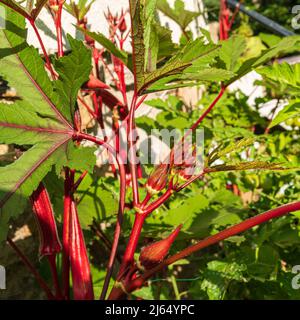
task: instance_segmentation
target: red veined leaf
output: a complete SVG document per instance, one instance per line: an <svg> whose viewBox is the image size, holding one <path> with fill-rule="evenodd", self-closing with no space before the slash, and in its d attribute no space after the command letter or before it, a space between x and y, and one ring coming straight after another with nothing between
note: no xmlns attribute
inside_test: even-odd
<svg viewBox="0 0 300 320"><path fill-rule="evenodd" d="M61 90L57 93L54 89L58 87L55 83L51 82L45 70L43 61L36 50L26 44L26 38L25 19L17 13L6 7L6 29L0 29L0 45L1 49L0 54L0 67L1 73L10 86L15 88L19 98L11 105L0 103L0 143L13 144L24 146L22 154L16 161L4 167L0 167L0 241L6 238L9 220L22 212L28 199L54 164L58 172L65 164L72 165L72 157L75 147L72 138L74 132L71 111L73 106L63 103L67 100L62 97L64 86L60 86ZM72 59L65 59L60 67L66 69L66 73L73 71L75 67L68 64ZM71 93L73 88L77 88L79 84L68 81L68 89ZM89 73L90 63L87 67L87 78ZM78 45L78 50L82 51L82 47ZM82 79L84 83L88 79Z"/></svg>

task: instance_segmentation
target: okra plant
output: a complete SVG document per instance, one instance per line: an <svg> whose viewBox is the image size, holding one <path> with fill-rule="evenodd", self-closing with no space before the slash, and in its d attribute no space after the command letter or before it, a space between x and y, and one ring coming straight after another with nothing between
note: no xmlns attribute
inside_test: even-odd
<svg viewBox="0 0 300 320"><path fill-rule="evenodd" d="M241 194L253 189L253 180L260 176L295 179L298 161L297 151L278 152L274 140L281 123L299 115L300 65L277 64L275 59L296 52L300 46L300 37L272 38L254 52L249 41L235 22L239 10L230 13L225 0L220 0L219 23L219 40L214 41L207 30L199 28L197 36L191 32L190 25L201 13L186 10L182 0L176 0L174 8L165 0L129 0L128 7L115 15L109 10L103 14L109 30L109 37L91 31L87 14L93 7L93 1L36 0L32 1L0 0L6 26L0 30L0 76L17 94L10 99L2 99L0 105L0 142L12 148L15 157L1 160L0 175L0 238L2 246L10 245L25 264L49 299L68 300L147 298L147 289L157 292L152 297L161 298L164 290L153 281L167 276L166 286L172 285L177 299L190 293L178 292L176 266L184 269L194 259L200 259L198 252L216 244L230 252L232 246L258 245L256 239L245 239L241 233L271 220L300 210L296 192L292 202L269 199L268 206L242 205ZM260 85L273 93L260 100L288 100L289 104L268 122L250 108L241 92L232 92L231 85L253 70L261 74ZM24 254L12 237L14 222L23 212L33 214L39 233L39 257L48 263L51 279L44 276L37 265ZM147 132L151 129L177 129L184 134L171 143L167 156L154 165L141 163L140 127ZM53 17L53 27L46 26L58 42L55 54L48 54L39 16L44 7ZM188 87L202 88L202 97L196 105L190 106L179 98L178 91ZM67 12L72 15L82 40L64 34L61 17ZM159 22L161 12L177 23L182 33L179 43L173 43L171 31ZM161 110L156 117L136 116L147 105ZM27 43L27 29L33 30L42 52ZM204 142L200 147L194 140L200 129L204 132ZM211 297L206 278L199 290ZM230 279L243 281L242 272L239 268ZM227 204L231 206L224 216L222 211ZM292 188L297 188L299 181L294 180ZM260 235L261 245L267 236ZM168 93L168 99L159 98Z"/></svg>

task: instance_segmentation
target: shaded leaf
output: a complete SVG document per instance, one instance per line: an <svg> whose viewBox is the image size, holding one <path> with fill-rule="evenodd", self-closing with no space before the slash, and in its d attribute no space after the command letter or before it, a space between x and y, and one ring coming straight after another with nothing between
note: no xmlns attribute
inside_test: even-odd
<svg viewBox="0 0 300 320"><path fill-rule="evenodd" d="M89 225L91 225L94 219L99 222L114 216L116 216L118 208L117 197L112 191L107 189L105 186L90 175L88 175L79 187L76 193L76 197L78 204L79 217L81 225L85 229L89 229Z"/></svg>
<svg viewBox="0 0 300 320"><path fill-rule="evenodd" d="M224 299L229 283L234 280L243 282L246 281L244 274L246 270L246 266L242 264L238 264L234 262L226 262L214 260L207 264L207 268L203 274L204 278L201 284L201 289L206 292L210 300L220 300Z"/></svg>
<svg viewBox="0 0 300 320"><path fill-rule="evenodd" d="M238 35L230 37L227 41L222 41L222 46L219 52L219 56L221 60L225 63L227 71L228 70L234 72L239 69L240 64L239 60L243 52L245 51L246 47L246 42L244 38L244 37Z"/></svg>

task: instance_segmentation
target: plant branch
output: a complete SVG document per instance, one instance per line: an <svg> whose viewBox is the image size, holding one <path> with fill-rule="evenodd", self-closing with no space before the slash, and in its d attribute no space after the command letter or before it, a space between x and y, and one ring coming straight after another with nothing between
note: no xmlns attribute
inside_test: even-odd
<svg viewBox="0 0 300 320"><path fill-rule="evenodd" d="M293 212L300 210L300 201L293 203L287 204L263 213L248 219L238 224L228 228L195 244L168 258L163 262L154 268L150 270L145 272L144 274L133 280L128 284L124 284L127 293L131 292L143 286L146 281L152 276L163 269L167 266L172 264L177 261L186 257L202 249L217 243L228 238L243 232L256 226L266 222L270 220L287 214ZM112 293L111 297L116 297L114 293Z"/></svg>
<svg viewBox="0 0 300 320"><path fill-rule="evenodd" d="M56 75L53 69L50 59L48 55L45 47L41 37L39 31L36 26L35 23L35 21L31 19L29 19L29 21L34 31L39 42L44 55L46 61L46 65L51 74L52 79L54 80L56 79Z"/></svg>
<svg viewBox="0 0 300 320"><path fill-rule="evenodd" d="M219 93L212 103L211 104L199 118L191 127L190 129L193 130L195 130L199 125L206 117L212 110L217 103L222 97L225 92L226 88L227 87L222 85Z"/></svg>
<svg viewBox="0 0 300 320"><path fill-rule="evenodd" d="M36 269L27 258L13 241L8 236L7 238L7 242L18 255L22 261L26 266L29 270L34 276L42 289L43 289L47 296L49 300L54 300L55 298L50 289L44 280L40 275Z"/></svg>
<svg viewBox="0 0 300 320"><path fill-rule="evenodd" d="M138 182L137 173L137 168L136 164L137 158L135 148L135 139L136 141L134 134L136 133L135 126L135 121L134 119L136 106L137 104L137 96L138 95L134 94L131 105L129 114L128 123L128 133L129 155L129 164L131 173L131 177L133 193L133 200L134 206L138 205L140 203L139 196Z"/></svg>
<svg viewBox="0 0 300 320"><path fill-rule="evenodd" d="M118 277L120 277L120 275L124 274L124 271L133 263L134 255L142 229L146 216L145 214L137 213L136 212L134 224L132 228L128 243L126 247L125 252L123 256L122 263L119 270Z"/></svg>
<svg viewBox="0 0 300 320"><path fill-rule="evenodd" d="M62 33L62 29L61 20L62 16L63 4L59 4L58 7L57 11L55 15L55 24L57 36L58 55L58 57L63 57L64 53L63 48Z"/></svg>
<svg viewBox="0 0 300 320"><path fill-rule="evenodd" d="M58 299L62 299L63 297L60 286L58 276L56 264L56 254L52 254L47 256L50 267L52 278L55 290L57 300Z"/></svg>

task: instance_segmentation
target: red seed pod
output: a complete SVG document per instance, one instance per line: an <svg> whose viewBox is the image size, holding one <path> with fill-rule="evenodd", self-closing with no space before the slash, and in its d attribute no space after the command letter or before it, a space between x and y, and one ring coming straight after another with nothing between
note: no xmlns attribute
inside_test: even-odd
<svg viewBox="0 0 300 320"><path fill-rule="evenodd" d="M139 259L141 265L146 269L150 269L154 267L163 261L168 254L169 251L172 245L179 233L183 225L179 225L168 237L162 240L153 243L143 248L142 247L141 253Z"/></svg>
<svg viewBox="0 0 300 320"><path fill-rule="evenodd" d="M85 88L93 90L96 89L109 89L109 86L104 83L91 74L89 77L89 81L87 81L84 85Z"/></svg>
<svg viewBox="0 0 300 320"><path fill-rule="evenodd" d="M34 191L30 198L38 227L40 238L40 242L39 253L41 257L48 255L52 255L57 253L61 251L61 244L58 236L56 223L55 221L53 209L50 200L49 195L44 185L41 182L36 191Z"/></svg>
<svg viewBox="0 0 300 320"><path fill-rule="evenodd" d="M100 90L99 92L99 96L101 96L103 103L109 107L111 109L112 109L117 105L121 107L124 107L123 103L116 97L110 92L106 90ZM122 120L123 120L122 113L120 113L121 119ZM125 118L125 115L124 116Z"/></svg>
<svg viewBox="0 0 300 320"><path fill-rule="evenodd" d="M119 29L121 33L123 33L127 30L127 26L124 15L122 18L122 20L119 25Z"/></svg>
<svg viewBox="0 0 300 320"><path fill-rule="evenodd" d="M120 59L119 59L112 55L112 60L114 67L114 72L115 70L116 74L119 74L121 71L122 64L123 64Z"/></svg>
<svg viewBox="0 0 300 320"><path fill-rule="evenodd" d="M161 163L160 165L156 166L152 172L151 173L146 184L146 188L149 193L151 194L155 194L159 192L164 189L167 183L169 176L170 168L169 164L165 164Z"/></svg>
<svg viewBox="0 0 300 320"><path fill-rule="evenodd" d="M187 145L182 148L176 148L173 152L173 157L171 156L172 169L172 173L177 176L186 181L192 178L196 170L197 164L196 152L196 148L195 145Z"/></svg>
<svg viewBox="0 0 300 320"><path fill-rule="evenodd" d="M88 46L89 45L90 47L94 47L95 45L95 40L89 36L88 35L84 35L84 38Z"/></svg>
<svg viewBox="0 0 300 320"><path fill-rule="evenodd" d="M90 266L83 234L79 221L78 216L76 205L73 200L71 204L70 235L70 262L72 274L73 292L75 300L93 300L94 298L93 287Z"/></svg>

